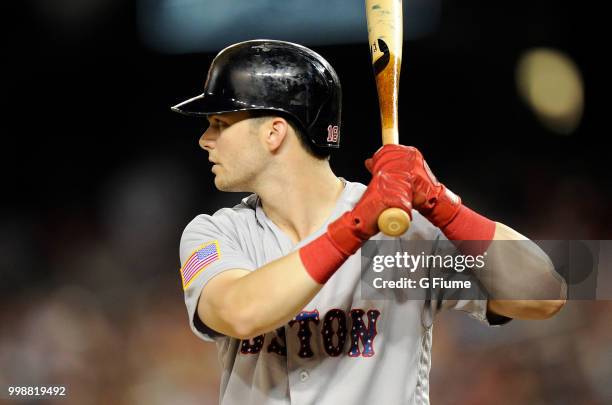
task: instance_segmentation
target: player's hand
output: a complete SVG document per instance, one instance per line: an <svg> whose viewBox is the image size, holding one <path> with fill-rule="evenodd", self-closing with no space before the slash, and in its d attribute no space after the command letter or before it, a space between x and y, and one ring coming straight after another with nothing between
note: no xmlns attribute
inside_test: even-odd
<svg viewBox="0 0 612 405"><path fill-rule="evenodd" d="M413 193L412 176L410 173L410 166L408 162L395 154L389 153L388 149L383 148L374 155L377 169L372 174L372 178L366 190L361 199L355 207L354 214L356 218L362 217L366 219L365 222L364 230L371 236L379 232L378 223L378 218L385 209L392 208L399 208L405 211L412 220L412 209Z"/></svg>
<svg viewBox="0 0 612 405"><path fill-rule="evenodd" d="M366 160L366 168L373 174L380 169L389 160L401 160L407 163L407 178L411 181L413 189L412 206L438 227L443 227L453 219L461 206L461 199L439 182L430 169L419 150L411 146L397 145L385 145L370 159Z"/></svg>
<svg viewBox="0 0 612 405"><path fill-rule="evenodd" d="M385 209L394 207L404 209L412 219L412 186L408 162L392 154L377 153L376 157L377 167L365 192L352 210L346 213L338 220L330 224L330 233L339 246L360 244L379 232L377 221L379 216Z"/></svg>

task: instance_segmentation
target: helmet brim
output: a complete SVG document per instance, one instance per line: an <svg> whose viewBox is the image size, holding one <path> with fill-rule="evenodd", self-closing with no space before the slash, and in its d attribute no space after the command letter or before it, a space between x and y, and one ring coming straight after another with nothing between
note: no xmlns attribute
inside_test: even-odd
<svg viewBox="0 0 612 405"><path fill-rule="evenodd" d="M225 98L217 97L213 94L203 93L194 97L193 97L171 107L171 110L178 113L189 116L207 116L213 114L217 114L250 110L258 109L265 110L282 110L273 107L248 104L235 99L229 100Z"/></svg>
<svg viewBox="0 0 612 405"><path fill-rule="evenodd" d="M210 97L204 97L207 95L204 93L201 94L186 100L171 107L172 111L189 116L205 116L214 113L218 110L217 106L211 104Z"/></svg>

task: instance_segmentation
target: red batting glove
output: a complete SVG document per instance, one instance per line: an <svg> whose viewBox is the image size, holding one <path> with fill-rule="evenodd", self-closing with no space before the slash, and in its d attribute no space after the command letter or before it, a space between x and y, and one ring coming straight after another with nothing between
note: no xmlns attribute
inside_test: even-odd
<svg viewBox="0 0 612 405"><path fill-rule="evenodd" d="M300 256L305 268L314 280L322 284L326 282L348 257L356 252L364 242L379 232L377 223L378 217L385 209L393 207L404 209L412 219L412 188L409 162L392 154L387 154L384 148L373 155L377 162L377 170L373 172L372 178L365 192L352 210L347 212L328 226L327 232L300 249Z"/></svg>
<svg viewBox="0 0 612 405"><path fill-rule="evenodd" d="M392 154L398 159L402 159L409 163L414 189L413 190L413 206L433 224L441 229L448 224L457 214L461 206L461 199L438 181L431 171L420 152L414 147L399 145L387 145L387 153ZM377 170L377 165L380 163L374 159L367 159L366 166L370 171Z"/></svg>
<svg viewBox="0 0 612 405"><path fill-rule="evenodd" d="M400 145L386 145L387 153L399 159L404 159L410 166L409 172L413 188L413 206L434 225L441 229L450 240L473 240L488 241L492 240L495 230L495 223L471 210L462 204L461 198L455 194L438 181L432 172L418 149L412 147ZM377 170L379 163L374 155L373 159L366 161L366 167L371 171Z"/></svg>
<svg viewBox="0 0 612 405"><path fill-rule="evenodd" d="M412 185L410 180L411 176L409 172L410 167L407 161L389 154L385 154L386 150L379 150L374 156L378 163L377 170L373 172L372 179L363 195L352 211L346 213L336 221L330 224L329 229L330 234L340 249L348 254L352 254L367 240L379 232L377 221L379 216L385 209L393 207L400 208L407 212L412 220Z"/></svg>

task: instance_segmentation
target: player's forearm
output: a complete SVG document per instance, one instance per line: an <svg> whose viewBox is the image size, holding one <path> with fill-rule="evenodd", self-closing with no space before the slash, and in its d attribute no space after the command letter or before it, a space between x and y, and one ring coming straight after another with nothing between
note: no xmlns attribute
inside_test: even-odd
<svg viewBox="0 0 612 405"><path fill-rule="evenodd" d="M504 224L496 223L495 232L493 242L487 251L487 267L481 281L490 295L489 310L501 315L517 319L546 319L559 311L565 302L566 294L566 286L562 278L556 274L553 264L547 254L534 243L524 236Z"/></svg>
<svg viewBox="0 0 612 405"><path fill-rule="evenodd" d="M273 330L289 321L304 308L323 286L312 279L304 267L297 251L271 262L244 276L237 279L230 283L224 293L223 304L227 322L233 330L231 334L239 338L250 338Z"/></svg>

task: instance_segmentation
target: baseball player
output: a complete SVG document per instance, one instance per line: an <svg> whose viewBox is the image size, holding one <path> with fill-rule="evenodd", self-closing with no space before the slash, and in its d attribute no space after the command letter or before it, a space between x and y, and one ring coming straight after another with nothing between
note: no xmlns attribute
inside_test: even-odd
<svg viewBox="0 0 612 405"><path fill-rule="evenodd" d="M329 167L329 153L340 145L341 86L335 71L323 57L303 46L276 40L251 40L226 47L213 59L202 94L172 107L174 111L207 118L209 125L199 141L210 161L218 190L253 193L231 208L224 208L211 215L198 215L185 228L180 244L181 275L191 329L199 338L216 343L223 370L220 393L220 404L427 404L433 316L440 308L459 309L490 325L502 324L513 318L540 319L554 315L564 303L563 299L531 301L480 299L435 300L395 299L376 300L363 297L360 291L361 264L360 249L365 242L390 238L378 232L377 217L390 206L404 209L411 217L411 226L399 239L404 241L465 240L484 241L483 252L492 240L527 240L520 234L469 209L432 175L418 149L399 145L384 145L365 164L373 175L368 186L337 177ZM511 254L525 258L521 271L537 275L553 288L563 289L559 280L549 276L551 263L544 253L532 246ZM486 270L503 278L510 269L495 264ZM522 286L517 279L512 287Z"/></svg>

